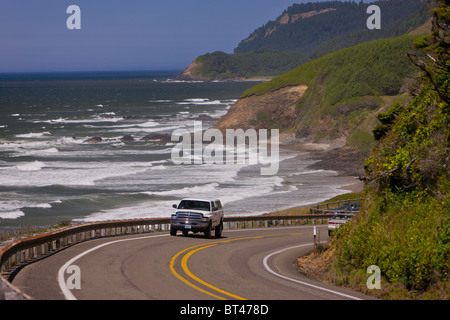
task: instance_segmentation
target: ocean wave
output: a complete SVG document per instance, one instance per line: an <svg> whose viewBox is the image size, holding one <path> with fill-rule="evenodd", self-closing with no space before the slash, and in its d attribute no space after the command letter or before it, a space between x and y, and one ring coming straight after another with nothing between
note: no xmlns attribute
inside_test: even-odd
<svg viewBox="0 0 450 320"><path fill-rule="evenodd" d="M33 120L30 122L37 123L48 123L53 124L58 123L56 124L75 123L88 123L109 122L118 122L124 119L122 118L124 117L101 117L85 119L70 119L60 117L60 118L56 119L42 120Z"/></svg>
<svg viewBox="0 0 450 320"><path fill-rule="evenodd" d="M44 202L45 203L38 202L34 200L29 200L29 202L25 201L20 201L11 200L7 201L0 201L0 219L16 219L26 215L22 209L26 208L51 209L53 203L62 203L62 201L58 200L53 201L48 203Z"/></svg>
<svg viewBox="0 0 450 320"><path fill-rule="evenodd" d="M75 219L73 221L80 222L93 222L97 221L120 220L133 218L140 219L159 217L164 217L168 218L173 212L172 204L176 203L171 199L170 201L145 201L139 204L131 206L126 206L118 208L107 210L103 210L93 213L86 217Z"/></svg>
<svg viewBox="0 0 450 320"><path fill-rule="evenodd" d="M120 128L109 127L112 128L106 131L108 132L124 132L132 134L141 133L147 133L162 132L171 130L172 131L180 128L180 125L171 125L167 126L158 126L140 127L132 126L134 127Z"/></svg>
<svg viewBox="0 0 450 320"><path fill-rule="evenodd" d="M44 209L52 208L52 205L49 203L39 203L41 204L28 205L24 207L33 208L46 208Z"/></svg>
<svg viewBox="0 0 450 320"><path fill-rule="evenodd" d="M45 167L45 163L41 162L36 160L36 161L18 165L16 165L17 170L22 171L38 171Z"/></svg>
<svg viewBox="0 0 450 320"><path fill-rule="evenodd" d="M142 192L142 194L154 195L161 196L177 196L182 197L187 196L192 197L193 194L206 194L217 190L219 184L215 182L207 184L198 186L186 187L179 189L163 191L149 192Z"/></svg>
<svg viewBox="0 0 450 320"><path fill-rule="evenodd" d="M0 218L3 219L16 219L25 215L25 213L19 209L15 209L17 210L1 210L0 213Z"/></svg>
<svg viewBox="0 0 450 320"><path fill-rule="evenodd" d="M148 102L153 103L168 103L174 101L172 100L148 100Z"/></svg>
<svg viewBox="0 0 450 320"><path fill-rule="evenodd" d="M322 173L327 176L337 174L337 172L332 170L319 169L317 170L310 170L299 172L290 173L289 176L309 175L313 175L322 174Z"/></svg>
<svg viewBox="0 0 450 320"><path fill-rule="evenodd" d="M18 200L0 200L0 218L3 219L16 219L25 215L25 214L21 209L30 203L24 201Z"/></svg>
<svg viewBox="0 0 450 320"><path fill-rule="evenodd" d="M200 99L185 99L185 100L181 102L177 102L176 104L181 105L193 105L191 104L200 105L219 105L226 104L219 100Z"/></svg>
<svg viewBox="0 0 450 320"><path fill-rule="evenodd" d="M43 132L35 133L35 132L24 134L17 134L16 137L19 138L38 138L51 136L51 133L46 131L47 132Z"/></svg>
<svg viewBox="0 0 450 320"><path fill-rule="evenodd" d="M24 151L22 155L39 157L40 156L45 156L54 155L58 153L59 151L57 148L53 147L46 149L42 149L28 150Z"/></svg>
<svg viewBox="0 0 450 320"><path fill-rule="evenodd" d="M155 121L146 121L148 122L141 123L136 125L136 126L146 128L155 127L161 124Z"/></svg>
<svg viewBox="0 0 450 320"><path fill-rule="evenodd" d="M3 186L30 187L40 187L56 185L67 186L93 186L97 185L110 186L119 186L124 184L120 178L128 176L128 177L145 172L152 167L152 162L99 162L95 161L88 162L51 161L47 164L40 161L29 162L15 165L16 170L0 170L0 179ZM44 168L51 168L51 170L41 170ZM134 183L131 178L131 184Z"/></svg>

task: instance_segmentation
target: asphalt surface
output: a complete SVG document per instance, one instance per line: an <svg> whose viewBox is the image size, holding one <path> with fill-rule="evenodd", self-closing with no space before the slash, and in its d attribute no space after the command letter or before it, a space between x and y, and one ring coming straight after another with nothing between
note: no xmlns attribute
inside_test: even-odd
<svg viewBox="0 0 450 320"><path fill-rule="evenodd" d="M66 299L89 300L240 300L311 300L370 299L366 296L349 290L324 284L306 277L297 272L295 258L312 250L313 234L311 226L274 228L235 230L224 230L222 238L205 239L201 234L184 236L180 233L175 237L163 232L156 232L148 234L97 239L75 245L25 267L15 277L11 283L36 300L55 300ZM328 240L326 226L318 227L322 241Z"/></svg>

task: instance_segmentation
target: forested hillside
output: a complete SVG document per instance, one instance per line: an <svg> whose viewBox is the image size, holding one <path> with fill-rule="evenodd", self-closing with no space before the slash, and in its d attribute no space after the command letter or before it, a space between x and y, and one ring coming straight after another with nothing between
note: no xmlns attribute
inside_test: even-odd
<svg viewBox="0 0 450 320"><path fill-rule="evenodd" d="M403 35L425 23L428 17L426 10L420 0L392 0L375 2L381 9L382 26L380 30L368 30L366 23L369 16L366 11L369 4L363 3L332 1L315 3L297 4L290 7L274 21L269 22L257 29L238 45L234 54L227 54L223 52L215 52L206 54L199 57L185 70L179 75L178 80L215 80L242 79L256 77L273 77L287 72L305 63L323 55L367 41Z"/></svg>
<svg viewBox="0 0 450 320"><path fill-rule="evenodd" d="M297 51L305 53L311 53L322 44L326 47L332 46L327 53L342 48L341 43L345 43L345 46L351 46L365 41L401 35L425 22L426 13L420 0L396 0L394 1L378 1L371 3L380 7L382 19L382 27L378 30L368 30L366 23L369 16L366 11L369 4L363 3L334 1L320 2L313 2L293 5L287 9L274 21L270 21L257 29L241 42L235 50L235 53L252 52L262 48L268 48L283 51ZM335 38L340 40L326 43Z"/></svg>
<svg viewBox="0 0 450 320"><path fill-rule="evenodd" d="M195 71L194 77L217 80L236 79L242 79L256 77L271 77L285 73L308 61L309 57L304 53L293 51L289 51L281 52L269 49L261 49L251 53L228 54L221 52L216 52L198 57L196 61L199 65Z"/></svg>

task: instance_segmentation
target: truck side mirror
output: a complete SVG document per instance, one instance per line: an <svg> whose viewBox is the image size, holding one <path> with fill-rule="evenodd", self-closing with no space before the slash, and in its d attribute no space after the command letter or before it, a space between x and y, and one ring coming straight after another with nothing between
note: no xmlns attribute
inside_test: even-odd
<svg viewBox="0 0 450 320"><path fill-rule="evenodd" d="M172 207L176 209L177 209L177 204L173 204Z"/></svg>

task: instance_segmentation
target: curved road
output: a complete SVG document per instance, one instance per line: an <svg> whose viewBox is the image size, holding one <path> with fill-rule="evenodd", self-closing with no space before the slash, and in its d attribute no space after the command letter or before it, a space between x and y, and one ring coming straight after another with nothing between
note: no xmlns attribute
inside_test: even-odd
<svg viewBox="0 0 450 320"><path fill-rule="evenodd" d="M326 285L303 276L296 271L295 258L311 250L313 237L311 226L259 229L225 230L221 239L206 239L199 235L178 236L174 237L162 232L110 238L97 239L78 244L25 267L16 275L12 283L35 299L44 300L68 299L91 300L101 299L112 300L144 299L173 300L212 300L216 299L229 300L248 299L252 300L347 299L367 299L368 297L352 291ZM318 227L321 232L322 241L327 239L326 226Z"/></svg>

